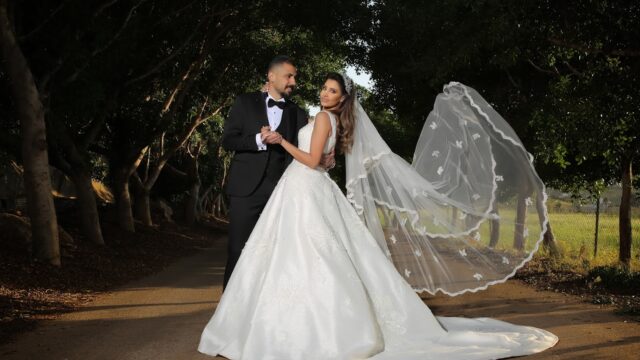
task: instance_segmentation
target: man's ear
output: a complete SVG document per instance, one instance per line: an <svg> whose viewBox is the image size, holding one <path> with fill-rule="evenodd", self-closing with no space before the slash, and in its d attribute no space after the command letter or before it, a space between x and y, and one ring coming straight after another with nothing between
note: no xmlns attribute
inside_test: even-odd
<svg viewBox="0 0 640 360"><path fill-rule="evenodd" d="M267 77L268 81L274 81L275 79L275 73L273 71L269 71Z"/></svg>

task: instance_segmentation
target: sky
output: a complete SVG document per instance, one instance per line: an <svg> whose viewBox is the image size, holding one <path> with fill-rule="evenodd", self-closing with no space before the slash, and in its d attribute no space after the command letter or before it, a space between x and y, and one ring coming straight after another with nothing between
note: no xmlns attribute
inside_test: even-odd
<svg viewBox="0 0 640 360"><path fill-rule="evenodd" d="M346 68L346 72L347 76L351 77L355 83L368 89L371 89L373 86L371 79L370 73L364 71L357 75L355 68L351 66ZM311 106L309 109L309 114L314 117L321 109L317 106Z"/></svg>

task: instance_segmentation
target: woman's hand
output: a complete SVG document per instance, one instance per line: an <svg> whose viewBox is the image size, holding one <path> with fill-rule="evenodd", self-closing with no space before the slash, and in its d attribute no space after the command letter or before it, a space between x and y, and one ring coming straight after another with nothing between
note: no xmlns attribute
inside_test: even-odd
<svg viewBox="0 0 640 360"><path fill-rule="evenodd" d="M320 166L324 168L326 170L330 170L334 168L336 163L335 158L335 148L333 148L330 153L327 154L322 156L321 159Z"/></svg>
<svg viewBox="0 0 640 360"><path fill-rule="evenodd" d="M280 134L276 131L269 131L263 139L263 142L269 144L281 144L282 140L282 135Z"/></svg>

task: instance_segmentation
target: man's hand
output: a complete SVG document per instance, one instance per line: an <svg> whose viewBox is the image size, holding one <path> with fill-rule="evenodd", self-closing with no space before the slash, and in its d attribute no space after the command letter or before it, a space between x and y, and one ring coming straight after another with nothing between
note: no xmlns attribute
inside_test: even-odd
<svg viewBox="0 0 640 360"><path fill-rule="evenodd" d="M320 166L326 170L330 170L334 168L335 166L335 149L336 148L332 149L330 153L327 154L322 156L320 162Z"/></svg>
<svg viewBox="0 0 640 360"><path fill-rule="evenodd" d="M270 131L270 126L262 126L261 131L260 129L261 139L264 143L265 136L266 137Z"/></svg>
<svg viewBox="0 0 640 360"><path fill-rule="evenodd" d="M282 140L282 136L276 131L270 131L265 134L267 135L263 137L263 143L270 144L280 144Z"/></svg>

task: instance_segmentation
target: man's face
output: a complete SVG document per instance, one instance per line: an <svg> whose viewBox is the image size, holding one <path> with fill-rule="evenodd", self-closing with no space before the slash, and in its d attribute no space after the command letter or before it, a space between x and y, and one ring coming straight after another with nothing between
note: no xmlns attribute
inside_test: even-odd
<svg viewBox="0 0 640 360"><path fill-rule="evenodd" d="M283 63L274 67L268 74L269 83L271 88L278 92L282 97L287 97L291 94L294 89L296 85L295 77L297 74L296 68L292 65L287 63Z"/></svg>

